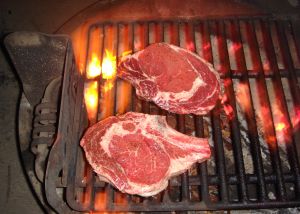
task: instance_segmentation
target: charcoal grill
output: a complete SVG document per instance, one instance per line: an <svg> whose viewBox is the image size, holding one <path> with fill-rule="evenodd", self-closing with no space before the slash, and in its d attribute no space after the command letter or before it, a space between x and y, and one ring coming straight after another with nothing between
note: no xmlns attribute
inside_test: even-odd
<svg viewBox="0 0 300 214"><path fill-rule="evenodd" d="M290 18L266 17L233 17L204 19L158 20L107 22L93 24L88 28L85 62L82 75L77 71L72 52L68 49L63 77L58 126L56 136L56 140L50 150L45 177L45 192L48 203L59 213L78 212L111 211L175 211L247 209L295 207L300 205L300 176L298 156L299 146L300 95L298 81L300 66L300 50L293 29L294 25ZM181 132L199 137L208 137L212 148L212 157L209 161L195 165L186 173L170 180L168 188L157 196L146 198L123 194L110 185L101 181L88 165L79 143L84 130L88 127L86 120L87 114L84 104L84 87L96 82L98 86L99 102L95 116L96 120L130 111L136 111L151 114L161 114L167 116L169 124ZM107 80L100 77L87 79L85 71L92 57L92 53L96 51L102 63L108 49L116 57L116 63L121 60L122 53L133 53L155 42L165 42L177 45L195 52L213 64L220 74L222 81L224 95L210 114L202 116L172 114L158 108L155 104L143 101L136 96L133 88L121 79ZM90 125L96 121L90 118Z"/></svg>
<svg viewBox="0 0 300 214"><path fill-rule="evenodd" d="M168 189L154 197L146 198L122 194L110 185L100 181L87 164L79 144L82 131L86 128L83 122L85 112L82 106L83 88L78 89L69 107L74 110L68 120L60 120L57 139L50 153L45 181L47 200L57 211L63 212L67 210L82 211L166 211L275 208L299 206L300 176L296 142L299 141L299 125L294 122L298 115L292 115L290 111L298 111L300 96L298 83L299 69L299 50L294 34L292 21L267 17L229 18L224 19L194 20L156 20L133 22L107 22L94 24L89 28L86 61L86 68L96 43L96 50L103 60L105 49L109 49L119 60L122 52L135 52L154 42L166 42L181 46L197 53L213 64L220 73L224 87L224 97L210 114L205 116L179 115L171 114L160 109L152 103L139 100L136 96L133 88L129 89L131 99L127 106L120 108L124 84L120 79L113 80L112 87L104 92L105 84L109 81L99 78L89 79L82 77L86 84L97 80L100 100L97 115L98 120L127 111L137 111L153 114L165 114L169 122L181 132L202 137L211 136L213 154L212 161L195 165L192 170L170 180ZM279 142L278 130L273 105L277 105L285 124L283 142ZM229 127L230 148L233 159L232 169L227 169L228 162L225 139L223 130L225 126ZM249 142L245 147L241 130L242 118L247 125L246 133ZM257 115L258 105L263 111L263 135L261 133ZM240 103L237 96L239 88L235 87L236 81L243 90L244 101ZM246 149L250 153L252 169L246 167L248 161L243 155ZM269 158L263 159L263 149L267 148ZM65 133L65 127L73 124L72 129ZM282 148L286 149L286 159L282 157ZM276 97L272 98L270 90L274 91ZM108 108L103 106L103 103L110 103ZM242 117L237 108L242 108ZM288 85L288 91L282 82ZM64 82L63 87L70 85ZM192 128L187 128L188 122ZM65 99L63 95L62 106ZM64 111L63 105L60 111Z"/></svg>

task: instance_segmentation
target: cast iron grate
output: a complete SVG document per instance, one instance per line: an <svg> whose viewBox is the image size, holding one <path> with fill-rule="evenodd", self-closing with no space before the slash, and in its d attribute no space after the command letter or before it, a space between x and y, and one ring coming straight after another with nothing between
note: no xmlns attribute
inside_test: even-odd
<svg viewBox="0 0 300 214"><path fill-rule="evenodd" d="M186 48L197 53L213 64L220 74L224 88L224 96L209 115L201 116L171 114L158 108L152 103L139 100L129 84L119 79L113 80L106 80L98 78L85 79L85 88L95 83L100 97L96 115L97 120L113 115L131 111L166 115L169 123L180 131L190 135L209 138L213 154L211 160L197 165L182 175L170 180L168 189L153 197L147 198L122 194L111 186L100 181L87 164L79 144L80 135L74 136L65 142L60 172L56 178L56 196L67 203L69 209L80 211L164 211L273 208L300 206L300 175L297 149L299 142L300 97L298 81L300 65L300 50L294 34L291 21L262 17L252 18L236 18L201 20L179 20L101 23L93 25L89 28L88 36L86 69L94 54L100 55L100 63L107 55L107 51L117 56L117 64L122 54L135 52L154 42L167 42ZM59 199L54 199L54 194L47 194L48 202L58 210L67 208L58 203ZM83 117L75 109L74 120L78 119L80 124ZM80 125L72 133L80 133ZM47 180L55 178L46 176L46 193L47 191ZM52 170L52 166L48 166L48 172ZM78 96L84 97L82 91ZM53 153L48 159L54 158Z"/></svg>

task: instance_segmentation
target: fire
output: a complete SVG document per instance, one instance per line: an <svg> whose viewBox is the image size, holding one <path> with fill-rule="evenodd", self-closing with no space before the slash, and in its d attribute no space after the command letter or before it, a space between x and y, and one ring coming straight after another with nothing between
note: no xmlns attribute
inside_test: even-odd
<svg viewBox="0 0 300 214"><path fill-rule="evenodd" d="M277 139L279 143L283 143L289 141L290 141L291 136L290 130L290 126L286 117L279 106L275 103L272 107L274 120L276 135L277 135Z"/></svg>
<svg viewBox="0 0 300 214"><path fill-rule="evenodd" d="M250 108L251 104L250 99L249 101L249 96L248 96L250 93L248 87L245 83L239 83L237 87L238 88L237 95L237 100L244 112L248 112Z"/></svg>
<svg viewBox="0 0 300 214"><path fill-rule="evenodd" d="M87 108L88 116L89 120L92 121L96 120L96 117L98 105L98 86L97 81L93 81L88 83L87 84L86 82L84 95L86 107Z"/></svg>
<svg viewBox="0 0 300 214"><path fill-rule="evenodd" d="M93 53L92 56L92 57L88 66L87 73L87 78L94 78L100 75L101 73L101 69L99 57L98 58L97 54Z"/></svg>
<svg viewBox="0 0 300 214"><path fill-rule="evenodd" d="M132 51L130 50L126 51L124 51L121 56L124 57L132 53Z"/></svg>
<svg viewBox="0 0 300 214"><path fill-rule="evenodd" d="M116 56L114 56L107 50L105 50L106 54L106 56L103 60L102 65L102 78L105 79L113 79L115 77L116 73Z"/></svg>
<svg viewBox="0 0 300 214"><path fill-rule="evenodd" d="M93 53L90 61L88 65L87 72L87 78L90 79L94 78L101 75L102 72L102 78L105 79L114 79L116 75L116 56L113 55L110 51L106 50L105 51L106 55L103 59L102 66L101 65L99 57L98 58L97 54ZM132 53L132 51L124 51L121 56L124 57Z"/></svg>
<svg viewBox="0 0 300 214"><path fill-rule="evenodd" d="M278 131L279 132L285 130L286 126L285 123L281 122L277 123L275 128L277 132Z"/></svg>
<svg viewBox="0 0 300 214"><path fill-rule="evenodd" d="M229 103L229 100L227 95L225 93L221 99L221 104L223 105L223 109L229 120L232 120L234 116L233 108L232 107Z"/></svg>
<svg viewBox="0 0 300 214"><path fill-rule="evenodd" d="M113 82L109 81L107 81L103 86L103 88L104 92L108 92L112 89L114 85Z"/></svg>

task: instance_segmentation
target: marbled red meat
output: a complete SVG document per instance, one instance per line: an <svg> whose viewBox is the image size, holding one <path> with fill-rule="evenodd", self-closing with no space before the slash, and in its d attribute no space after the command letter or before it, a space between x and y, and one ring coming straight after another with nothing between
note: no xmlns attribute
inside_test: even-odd
<svg viewBox="0 0 300 214"><path fill-rule="evenodd" d="M84 150L88 161L100 178L112 184L122 192L144 196L151 196L158 193L167 187L169 178L184 172L195 162L202 162L210 157L210 148L207 139L204 139L188 136L176 131L168 125L164 116L154 115L150 115L139 113L130 112L120 116L113 116L103 120L94 125L87 130L80 143Z"/></svg>
<svg viewBox="0 0 300 214"><path fill-rule="evenodd" d="M185 114L192 113L198 115L207 114L215 105L220 93L220 82L218 73L213 69L212 65L197 55L185 49L172 45L164 43L157 43L151 45L144 49L132 55L128 56L123 59L118 67L118 76L130 82L136 89L137 95L148 101L152 101L162 108L171 112L181 114Z"/></svg>

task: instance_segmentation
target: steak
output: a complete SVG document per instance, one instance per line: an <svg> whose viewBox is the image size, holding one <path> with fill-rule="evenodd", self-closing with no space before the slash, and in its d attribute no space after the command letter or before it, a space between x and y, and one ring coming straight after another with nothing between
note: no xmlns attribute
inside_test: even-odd
<svg viewBox="0 0 300 214"><path fill-rule="evenodd" d="M135 194L147 197L158 193L167 187L169 178L184 172L196 162L202 162L210 157L210 148L207 139L204 139L188 136L176 131L167 124L165 116L154 115L150 115L139 113L129 112L123 115L110 117L99 122L88 129L84 135L80 143L84 150L88 161L94 170L99 176L103 180L110 183L124 193Z"/></svg>
<svg viewBox="0 0 300 214"><path fill-rule="evenodd" d="M218 73L213 69L212 65L197 55L185 49L172 45L164 43L156 43L149 46L143 50L124 58L118 66L118 76L130 82L136 89L136 94L140 97L148 101L152 101L162 108L171 112L179 114L185 114L192 113L198 115L203 115L210 111L215 105L220 93L220 82Z"/></svg>

